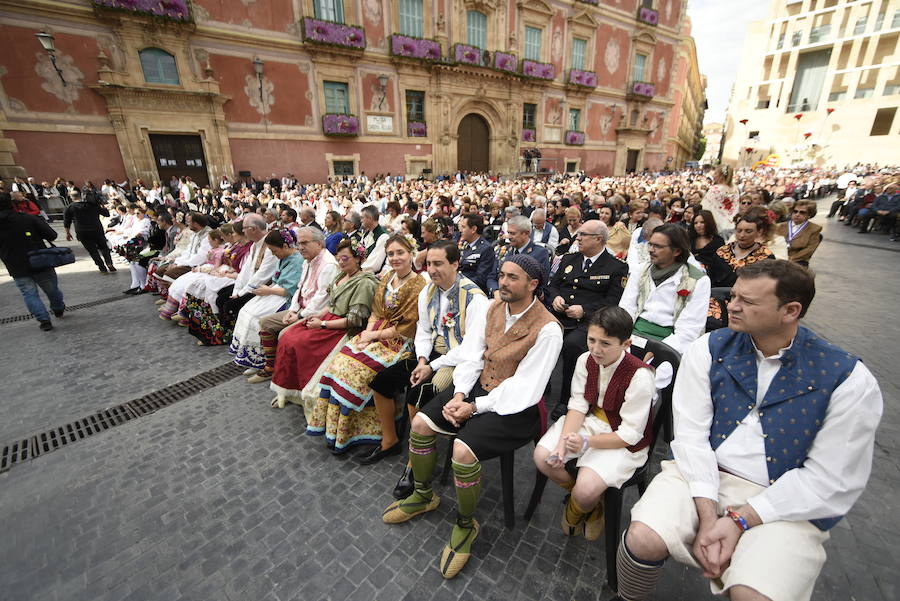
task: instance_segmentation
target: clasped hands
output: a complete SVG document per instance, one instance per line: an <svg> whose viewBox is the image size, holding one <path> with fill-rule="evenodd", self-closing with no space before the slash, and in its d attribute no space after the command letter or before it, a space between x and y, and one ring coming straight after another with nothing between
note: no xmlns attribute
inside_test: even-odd
<svg viewBox="0 0 900 601"><path fill-rule="evenodd" d="M561 296L556 296L552 302L552 306L555 311L562 313L564 312L567 317L574 319L581 319L585 314L584 309L582 305L567 305Z"/></svg>
<svg viewBox="0 0 900 601"><path fill-rule="evenodd" d="M561 468L566 465L566 456L579 453L584 448L585 440L582 435L576 432L571 432L563 436L561 436L554 453L548 458L547 463L554 468Z"/></svg>
<svg viewBox="0 0 900 601"><path fill-rule="evenodd" d="M442 415L446 420L456 427L460 427L462 423L471 418L475 411L475 404L466 401L464 395L460 394L456 394L453 398L444 405L442 409Z"/></svg>
<svg viewBox="0 0 900 601"><path fill-rule="evenodd" d="M712 514L708 511L701 512L700 524L692 549L694 556L703 569L704 577L711 579L720 578L729 565L737 544L744 531L728 516L718 517L715 511L715 506L710 499L709 503L712 508ZM740 511L751 525L761 523L751 505L745 505ZM751 515L745 515L748 508Z"/></svg>

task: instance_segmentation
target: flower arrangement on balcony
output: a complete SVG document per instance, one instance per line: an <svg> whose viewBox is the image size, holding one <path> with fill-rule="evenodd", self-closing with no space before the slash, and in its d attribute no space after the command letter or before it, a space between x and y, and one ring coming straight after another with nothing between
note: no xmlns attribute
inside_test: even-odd
<svg viewBox="0 0 900 601"><path fill-rule="evenodd" d="M427 127L425 122L419 122L411 121L407 123L407 137L427 137Z"/></svg>
<svg viewBox="0 0 900 601"><path fill-rule="evenodd" d="M323 116L323 134L330 136L342 136L351 137L359 135L359 118L353 115L329 113Z"/></svg>
<svg viewBox="0 0 900 601"><path fill-rule="evenodd" d="M648 98L652 98L655 94L655 85L652 83L636 81L632 82L630 92L634 95Z"/></svg>
<svg viewBox="0 0 900 601"><path fill-rule="evenodd" d="M161 19L183 22L188 22L192 21L188 0L91 0L95 8L108 9L125 12L143 14Z"/></svg>
<svg viewBox="0 0 900 601"><path fill-rule="evenodd" d="M585 136L584 132L572 130L567 130L564 137L564 141L566 145L576 146L580 146L584 145L585 140Z"/></svg>
<svg viewBox="0 0 900 601"><path fill-rule="evenodd" d="M512 73L516 73L518 64L517 58L514 54L497 51L494 54L493 68L497 70Z"/></svg>
<svg viewBox="0 0 900 601"><path fill-rule="evenodd" d="M527 78L547 80L554 80L556 75L554 65L549 63L543 63L526 59L522 61L521 74Z"/></svg>
<svg viewBox="0 0 900 601"><path fill-rule="evenodd" d="M597 76L595 72L576 69L570 69L567 82L573 85L591 88L596 88L598 84Z"/></svg>
<svg viewBox="0 0 900 601"><path fill-rule="evenodd" d="M522 141L525 142L532 142L532 143L536 141L536 129L522 129Z"/></svg>
<svg viewBox="0 0 900 601"><path fill-rule="evenodd" d="M363 28L306 17L302 21L302 32L304 42L309 42L317 44L360 50L364 50L366 46L365 33Z"/></svg>
<svg viewBox="0 0 900 601"><path fill-rule="evenodd" d="M390 48L392 55L409 58L434 61L441 59L441 45L435 40L419 38L400 34L392 34Z"/></svg>
<svg viewBox="0 0 900 601"><path fill-rule="evenodd" d="M478 66L484 66L483 51L479 48L474 46L463 44L456 44L453 48L453 57L456 62Z"/></svg>
<svg viewBox="0 0 900 601"><path fill-rule="evenodd" d="M659 19L659 14L657 10L649 8L644 7L640 7L638 11L637 19L641 22L650 25L654 26L658 25Z"/></svg>

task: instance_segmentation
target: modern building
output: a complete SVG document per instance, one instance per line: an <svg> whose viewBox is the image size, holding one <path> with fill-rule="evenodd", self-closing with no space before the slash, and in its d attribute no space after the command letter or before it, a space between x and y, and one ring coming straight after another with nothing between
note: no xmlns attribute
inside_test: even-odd
<svg viewBox="0 0 900 601"><path fill-rule="evenodd" d="M185 173L201 183L251 173L258 178L291 172L302 181L320 181L330 175L452 173L459 169L511 174L524 170L523 151L531 147L541 148L542 168L604 175L677 166L685 157L702 90L697 84L696 55L684 34L685 0L107 0L0 1L0 28L5 46L0 62L0 167L8 175L21 168L38 178L165 180ZM691 90L678 95L682 79Z"/></svg>
<svg viewBox="0 0 900 601"><path fill-rule="evenodd" d="M852 165L858 163L900 163L900 119L896 116L900 101L900 0L774 0L768 19L750 24L726 120L724 161L742 166L762 161L781 164Z"/></svg>
<svg viewBox="0 0 900 601"><path fill-rule="evenodd" d="M706 147L703 155L699 163L704 166L715 165L719 163L723 137L723 123L708 123L702 127L702 134L706 141Z"/></svg>

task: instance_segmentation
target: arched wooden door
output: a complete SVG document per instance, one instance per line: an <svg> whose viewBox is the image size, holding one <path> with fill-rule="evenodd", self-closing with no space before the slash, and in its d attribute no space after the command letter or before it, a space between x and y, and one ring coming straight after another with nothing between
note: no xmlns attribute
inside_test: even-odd
<svg viewBox="0 0 900 601"><path fill-rule="evenodd" d="M485 172L489 170L490 166L489 146L490 142L489 129L487 122L479 115L473 113L465 116L459 124L457 146L458 169L462 171Z"/></svg>

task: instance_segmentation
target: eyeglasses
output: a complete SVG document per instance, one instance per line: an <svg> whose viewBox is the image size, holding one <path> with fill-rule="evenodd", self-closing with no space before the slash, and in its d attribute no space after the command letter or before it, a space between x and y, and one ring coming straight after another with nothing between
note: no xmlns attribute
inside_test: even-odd
<svg viewBox="0 0 900 601"><path fill-rule="evenodd" d="M663 245L655 243L649 242L648 241L647 246L652 249L657 250L665 248L670 248L670 245Z"/></svg>
<svg viewBox="0 0 900 601"><path fill-rule="evenodd" d="M575 235L577 237L598 236L602 236L600 235L602 234L596 233L577 232Z"/></svg>
<svg viewBox="0 0 900 601"><path fill-rule="evenodd" d="M792 211L795 214L801 214L805 215L809 213L808 212L807 210L802 210L796 209Z"/></svg>
<svg viewBox="0 0 900 601"><path fill-rule="evenodd" d="M752 204L752 201L740 201L739 205L746 206L744 205L748 206Z"/></svg>

